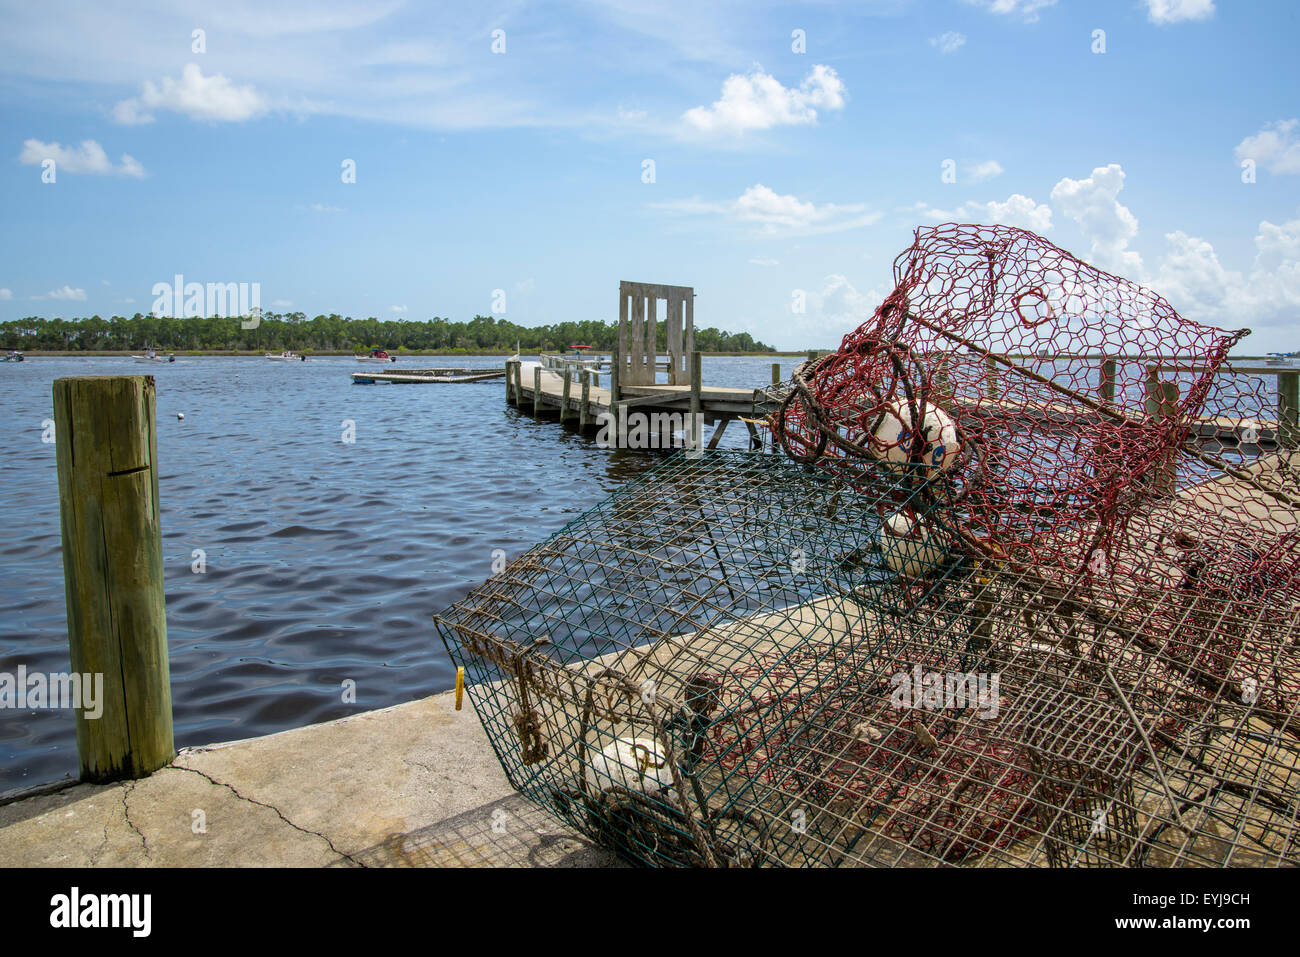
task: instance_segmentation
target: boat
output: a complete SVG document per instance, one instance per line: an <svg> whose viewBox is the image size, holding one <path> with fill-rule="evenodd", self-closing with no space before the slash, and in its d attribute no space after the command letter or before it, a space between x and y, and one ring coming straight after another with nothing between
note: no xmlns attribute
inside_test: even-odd
<svg viewBox="0 0 1300 957"><path fill-rule="evenodd" d="M1267 362L1270 364L1289 364L1300 359L1300 352L1281 353L1281 352L1267 353Z"/></svg>
<svg viewBox="0 0 1300 957"><path fill-rule="evenodd" d="M165 356L161 356L153 349L147 349L144 355L132 355L133 360L139 362L174 362L175 358L173 354L169 353Z"/></svg>
<svg viewBox="0 0 1300 957"><path fill-rule="evenodd" d="M287 350L279 354L266 353L265 358L272 361L305 361L304 357L291 351Z"/></svg>
<svg viewBox="0 0 1300 957"><path fill-rule="evenodd" d="M10 350L0 361L11 362L20 362L24 361L24 356L22 352L15 350Z"/></svg>
<svg viewBox="0 0 1300 957"><path fill-rule="evenodd" d="M396 362L396 357L392 356L384 349L376 349L372 348L369 352L369 354L364 356L360 355L355 356L356 361L360 362L375 363L383 363Z"/></svg>

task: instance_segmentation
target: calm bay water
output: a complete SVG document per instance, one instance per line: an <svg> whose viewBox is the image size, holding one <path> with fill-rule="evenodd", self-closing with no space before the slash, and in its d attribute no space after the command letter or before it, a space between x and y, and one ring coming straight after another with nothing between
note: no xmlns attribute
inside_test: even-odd
<svg viewBox="0 0 1300 957"><path fill-rule="evenodd" d="M265 734L419 698L451 687L454 674L429 619L490 574L494 548L515 557L657 460L657 454L606 450L550 420L540 422L505 406L503 381L461 385L352 386L348 374L364 367L345 357L276 364L260 358L195 358L148 366L122 358L38 358L0 365L0 406L8 436L0 453L0 672L62 672L69 669L54 445L42 443L43 421L52 418L51 382L69 375L153 374L156 378L161 511L175 732L180 747ZM0 793L77 773L72 711L0 709ZM704 358L705 383L753 388L770 382L770 358ZM500 367L502 358L403 358L394 369L443 366ZM721 445L744 447L746 430L733 424ZM342 683L356 682L356 704L342 702ZM344 419L355 422L355 443L343 443ZM205 552L206 572L194 573L195 549ZM783 358L782 375L788 376L799 359Z"/></svg>

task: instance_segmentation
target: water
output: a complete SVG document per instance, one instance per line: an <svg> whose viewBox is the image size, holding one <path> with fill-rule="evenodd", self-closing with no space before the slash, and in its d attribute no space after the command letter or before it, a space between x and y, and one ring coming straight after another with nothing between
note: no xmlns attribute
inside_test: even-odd
<svg viewBox="0 0 1300 957"><path fill-rule="evenodd" d="M0 365L0 411L8 428L0 464L0 672L62 672L69 670L54 445L42 442L43 422L52 418L51 382L68 375L152 374L156 377L160 498L175 734L180 747L266 734L407 701L448 689L455 676L429 619L489 575L495 548L514 557L659 459L656 454L606 450L550 421L539 422L504 405L504 381L459 385L352 386L348 374L364 367L345 357L276 364L260 358L197 358L147 366L119 357L28 360ZM72 711L0 709L0 793L77 773ZM753 387L769 383L771 358L704 358L702 379L710 385ZM502 358L403 358L394 369L443 366L501 368ZM747 430L733 423L721 445L744 448ZM355 682L356 703L343 702L343 682ZM355 423L355 443L342 442L346 419ZM781 373L788 377L799 358L784 358ZM206 571L195 573L195 550L202 550Z"/></svg>

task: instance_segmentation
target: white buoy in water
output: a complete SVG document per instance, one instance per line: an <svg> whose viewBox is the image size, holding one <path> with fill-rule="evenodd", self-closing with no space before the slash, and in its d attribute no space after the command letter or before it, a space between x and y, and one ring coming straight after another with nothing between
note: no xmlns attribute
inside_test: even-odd
<svg viewBox="0 0 1300 957"><path fill-rule="evenodd" d="M875 457L903 465L909 461L912 442L912 419L911 410L907 402L893 401L886 405L878 417L872 431L876 441L869 445ZM922 423L926 443L923 456L927 466L927 475L931 477L951 467L961 452L955 422L945 411L930 403L926 403Z"/></svg>
<svg viewBox="0 0 1300 957"><path fill-rule="evenodd" d="M177 415L177 419L179 420L183 420L184 418L184 414L178 412Z"/></svg>
<svg viewBox="0 0 1300 957"><path fill-rule="evenodd" d="M587 772L589 786L595 794L615 786L629 790L653 793L673 787L672 775L666 760L658 751L655 741L650 738L619 738L590 760Z"/></svg>
<svg viewBox="0 0 1300 957"><path fill-rule="evenodd" d="M946 552L941 542L933 538L925 527L914 517L902 511L889 516L884 522L879 537L881 551L887 565L898 574L910 577L920 577L933 570L943 562Z"/></svg>

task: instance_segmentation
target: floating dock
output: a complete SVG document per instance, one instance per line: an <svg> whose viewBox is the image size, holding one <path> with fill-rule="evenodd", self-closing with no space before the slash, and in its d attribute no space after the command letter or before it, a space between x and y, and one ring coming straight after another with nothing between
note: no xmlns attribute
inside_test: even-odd
<svg viewBox="0 0 1300 957"><path fill-rule="evenodd" d="M360 371L351 373L352 384L376 384L463 383L487 381L502 378L505 374L504 370L492 369L460 369L439 368L435 369L405 369L399 372L374 372Z"/></svg>

